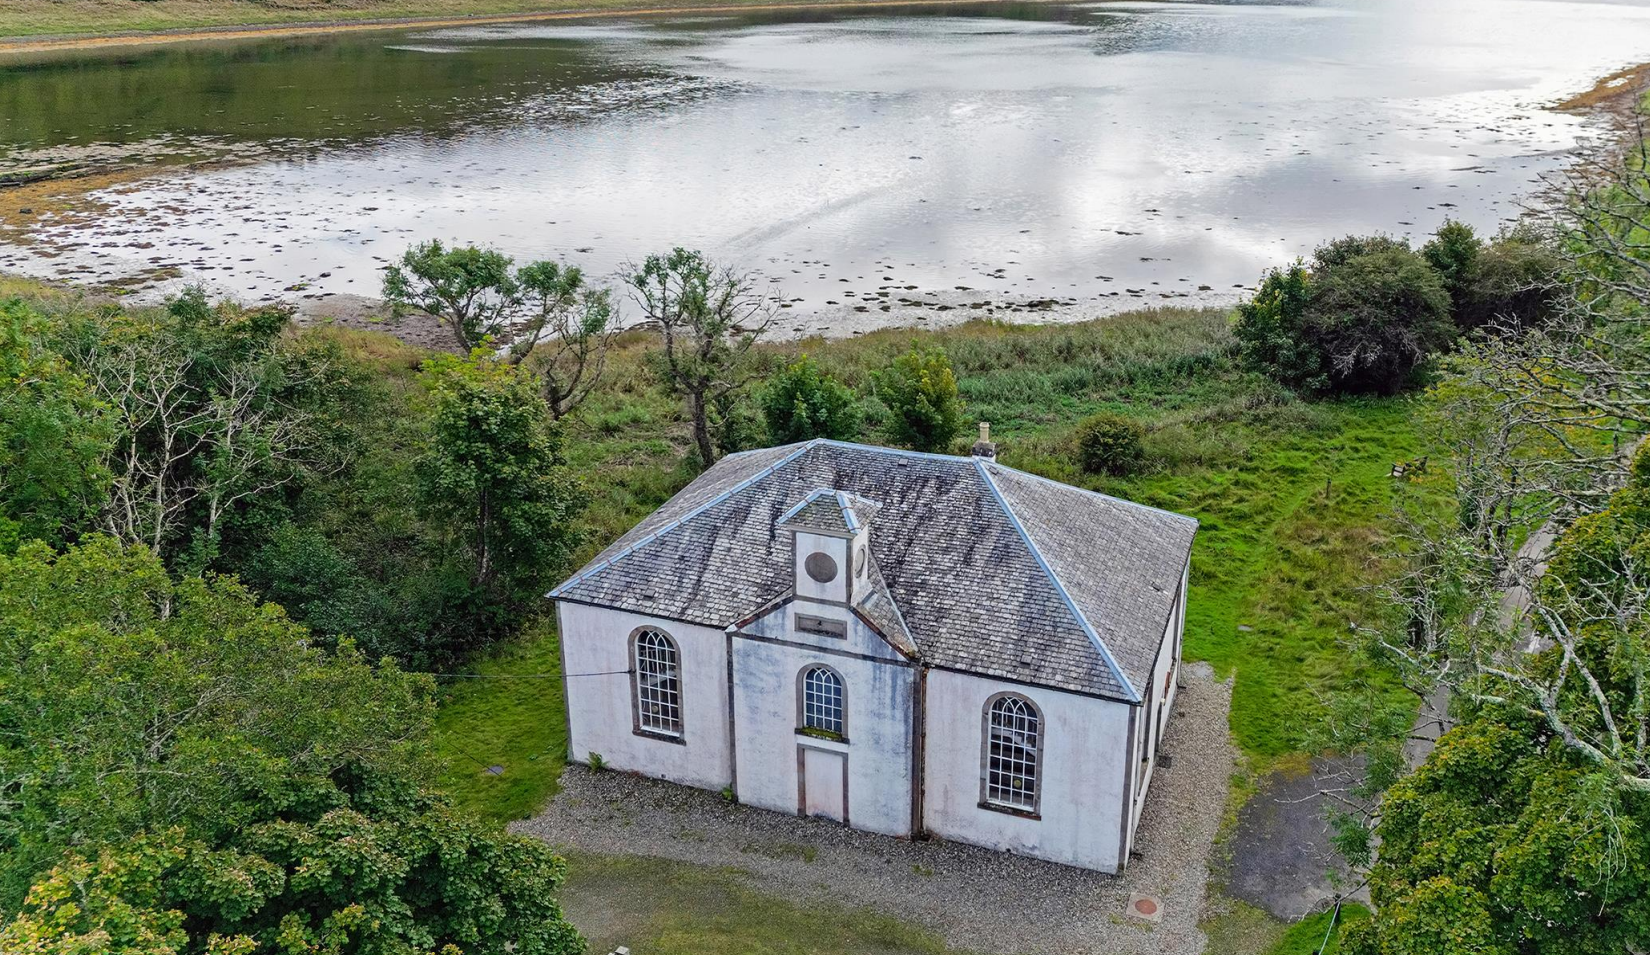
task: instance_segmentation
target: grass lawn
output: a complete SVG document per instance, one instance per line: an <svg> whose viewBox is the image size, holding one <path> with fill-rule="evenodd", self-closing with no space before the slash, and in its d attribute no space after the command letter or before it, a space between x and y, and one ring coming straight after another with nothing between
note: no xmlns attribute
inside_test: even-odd
<svg viewBox="0 0 1650 955"><path fill-rule="evenodd" d="M939 955L951 951L934 935L890 917L861 909L812 903L801 905L764 893L748 874L736 869L702 867L663 860L572 853L568 855L571 876L561 895L564 910L590 941L590 952L606 952L621 944L646 955Z"/></svg>
<svg viewBox="0 0 1650 955"><path fill-rule="evenodd" d="M567 735L559 651L549 619L536 622L532 630L485 659L474 661L465 670L473 676L450 679L444 688L435 728L440 786L460 804L486 818L502 822L529 816L554 795L566 755Z"/></svg>

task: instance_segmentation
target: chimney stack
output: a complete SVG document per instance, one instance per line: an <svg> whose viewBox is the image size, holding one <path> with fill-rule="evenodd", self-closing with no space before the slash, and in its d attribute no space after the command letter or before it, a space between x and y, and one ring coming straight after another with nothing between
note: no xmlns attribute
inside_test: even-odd
<svg viewBox="0 0 1650 955"><path fill-rule="evenodd" d="M972 447L971 452L973 456L979 457L995 462L997 446L990 438L990 423L982 421L979 425L979 437L977 441Z"/></svg>

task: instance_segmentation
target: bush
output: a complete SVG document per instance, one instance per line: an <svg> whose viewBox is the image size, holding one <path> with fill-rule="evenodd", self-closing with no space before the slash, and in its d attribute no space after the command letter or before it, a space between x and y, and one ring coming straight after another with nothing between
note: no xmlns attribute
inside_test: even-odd
<svg viewBox="0 0 1650 955"><path fill-rule="evenodd" d="M1469 279L1465 310L1457 316L1457 324L1464 330L1498 326L1514 329L1539 327L1548 323L1559 307L1561 261L1557 253L1549 246L1532 236L1516 233L1499 237L1484 248Z"/></svg>
<svg viewBox="0 0 1650 955"><path fill-rule="evenodd" d="M1139 468L1144 459L1145 428L1140 422L1117 413L1103 412L1088 418L1079 424L1076 436L1078 464L1087 473L1123 476Z"/></svg>
<svg viewBox="0 0 1650 955"><path fill-rule="evenodd" d="M762 392L760 402L769 435L775 444L786 444L818 438L850 440L858 436L862 415L853 392L845 385L821 371L814 360L805 355L777 375Z"/></svg>
<svg viewBox="0 0 1650 955"><path fill-rule="evenodd" d="M949 447L963 428L963 409L950 361L943 350L914 347L911 351L896 358L890 367L875 376L875 393L889 410L886 425L891 440L921 451L941 451Z"/></svg>
<svg viewBox="0 0 1650 955"><path fill-rule="evenodd" d="M1415 372L1431 356L1447 348L1455 340L1449 297L1437 272L1415 252L1405 249L1371 253L1350 258L1337 266L1316 274L1309 315L1309 333L1318 340L1325 362L1325 372L1335 390L1343 392L1393 394L1412 382Z"/></svg>
<svg viewBox="0 0 1650 955"><path fill-rule="evenodd" d="M1459 328L1466 331L1472 326L1462 320L1470 309L1473 282L1483 244L1469 225L1447 219L1421 250L1422 256L1437 272L1451 300L1452 313Z"/></svg>
<svg viewBox="0 0 1650 955"><path fill-rule="evenodd" d="M1438 272L1423 257L1395 239L1347 237L1318 249L1310 272L1301 263L1268 273L1255 297L1239 306L1234 331L1247 365L1280 382L1301 391L1393 394L1413 381L1417 370L1435 353L1448 347L1456 334L1450 316L1450 299Z"/></svg>
<svg viewBox="0 0 1650 955"><path fill-rule="evenodd" d="M1311 296L1311 276L1298 260L1285 270L1273 269L1266 275L1254 297L1239 304L1233 330L1245 364L1279 382L1304 391L1323 391L1329 386L1322 353L1317 342L1308 337L1308 312Z"/></svg>

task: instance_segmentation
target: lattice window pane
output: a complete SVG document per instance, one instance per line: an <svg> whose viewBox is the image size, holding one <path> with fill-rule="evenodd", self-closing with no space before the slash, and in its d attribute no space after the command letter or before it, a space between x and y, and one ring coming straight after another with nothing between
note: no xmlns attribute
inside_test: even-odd
<svg viewBox="0 0 1650 955"><path fill-rule="evenodd" d="M987 761L986 800L991 803L1034 811L1037 799L1040 721L1036 712L1029 704L1015 697L1003 697L993 703L989 711Z"/></svg>
<svg viewBox="0 0 1650 955"><path fill-rule="evenodd" d="M826 731L840 735L843 733L843 688L840 680L834 671L817 666L804 675L804 727Z"/></svg>
<svg viewBox="0 0 1650 955"><path fill-rule="evenodd" d="M677 650L669 638L661 633L649 630L639 634L635 642L635 675L640 727L645 730L674 734L682 732L680 683Z"/></svg>

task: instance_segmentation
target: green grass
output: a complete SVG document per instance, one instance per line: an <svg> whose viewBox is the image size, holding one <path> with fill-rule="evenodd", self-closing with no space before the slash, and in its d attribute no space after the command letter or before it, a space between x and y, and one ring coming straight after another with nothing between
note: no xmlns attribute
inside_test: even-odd
<svg viewBox="0 0 1650 955"><path fill-rule="evenodd" d="M891 955L941 955L950 951L937 936L894 918L863 909L785 899L765 893L749 874L739 869L705 867L663 860L606 856L577 852L567 854L571 875L560 896L565 913L589 938L591 952L606 952L623 943L638 955Z"/></svg>
<svg viewBox="0 0 1650 955"><path fill-rule="evenodd" d="M451 679L444 689L434 732L439 767L438 784L460 806L488 819L504 822L529 816L555 794L565 759L567 736L558 644L553 625L542 619L533 628L486 659L475 661L464 670L475 677Z"/></svg>
<svg viewBox="0 0 1650 955"><path fill-rule="evenodd" d="M1358 903L1348 903L1342 906L1331 933L1331 912L1313 914L1292 925L1267 955L1336 955L1340 951L1342 937L1347 926L1371 917L1371 911ZM1324 945L1327 932L1328 942ZM1320 950L1320 943L1325 946Z"/></svg>
<svg viewBox="0 0 1650 955"><path fill-rule="evenodd" d="M1345 903L1331 931L1331 912L1315 913L1293 924L1285 924L1258 908L1230 898L1221 897L1215 901L1216 913L1199 925L1209 940L1204 955L1338 955L1346 926L1370 918L1371 912L1359 903ZM1329 940L1320 954L1318 946L1325 943L1327 932Z"/></svg>

